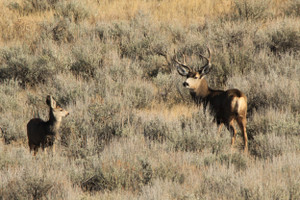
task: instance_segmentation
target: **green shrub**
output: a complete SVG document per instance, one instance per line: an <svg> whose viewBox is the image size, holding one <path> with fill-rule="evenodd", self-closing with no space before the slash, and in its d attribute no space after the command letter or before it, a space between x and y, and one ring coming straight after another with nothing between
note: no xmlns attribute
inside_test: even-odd
<svg viewBox="0 0 300 200"><path fill-rule="evenodd" d="M72 29L72 25L69 21L65 20L59 20L56 24L51 27L51 31L52 35L51 38L55 41L59 43L66 42L70 42L74 41L74 37L71 27Z"/></svg>
<svg viewBox="0 0 300 200"><path fill-rule="evenodd" d="M90 191L88 192L97 191L103 191L108 190L112 191L113 190L117 187L116 182L116 180L114 180L114 177L105 177L101 170L102 169L98 169L94 174L91 178L90 176L87 180L82 181L81 186L85 191Z"/></svg>
<svg viewBox="0 0 300 200"><path fill-rule="evenodd" d="M206 47L203 48L203 47L206 42L202 34L203 33L199 33L192 30L187 30L190 32L186 33L186 34L184 43L180 43L179 45L179 49L177 53L182 54L184 53L185 54L189 56L194 55L198 56L200 53L205 55L206 53ZM195 64L192 61L191 65ZM197 62L196 64L198 64Z"/></svg>
<svg viewBox="0 0 300 200"><path fill-rule="evenodd" d="M186 39L187 31L185 27L179 26L177 24L173 23L174 24L170 24L168 28L169 31L173 42L173 43L177 44L175 43L184 43Z"/></svg>
<svg viewBox="0 0 300 200"><path fill-rule="evenodd" d="M13 114L7 114L6 112L6 117L1 119L0 122L3 133L4 142L7 144L9 144L14 141L25 141L26 139L26 128L24 125L25 122L23 116L20 115L15 113Z"/></svg>
<svg viewBox="0 0 300 200"><path fill-rule="evenodd" d="M290 18L286 18L284 19L279 19L269 24L264 28L259 30L255 33L256 37L254 39L254 43L256 47L260 48L264 47L268 47L276 56L281 55L285 53L294 53L298 51L299 51L300 37L300 35L299 22Z"/></svg>
<svg viewBox="0 0 300 200"><path fill-rule="evenodd" d="M79 58L79 60L72 64L70 70L74 72L74 74L79 75L84 75L84 77L89 78L89 77L93 77L95 72L95 68L91 66L92 65L84 60L80 60Z"/></svg>
<svg viewBox="0 0 300 200"><path fill-rule="evenodd" d="M159 56L168 52L171 42L167 35L159 34L164 31L163 28L151 23L150 19L145 15L141 14L137 14L135 18L128 23L125 22L115 23L111 25L103 24L99 24L95 31L99 38L103 41L109 41L113 40L117 44L120 51L120 55L122 58L126 57L132 60L136 60L141 61L141 66L144 71L144 74L151 77L156 75L162 67L160 63ZM169 70L168 67L164 70Z"/></svg>
<svg viewBox="0 0 300 200"><path fill-rule="evenodd" d="M209 167L217 165L215 164L220 164L228 167L229 168L232 166L234 166L237 171L246 170L247 168L247 162L248 162L245 156L245 155L238 153L231 154L223 153L218 154L220 155L212 154L204 158L203 162L204 166Z"/></svg>
<svg viewBox="0 0 300 200"><path fill-rule="evenodd" d="M221 137L219 135L215 123L212 122L212 117L208 114L203 114L200 107L199 111L193 113L192 118L187 118L183 117L171 125L170 124L171 133L174 143L174 147L176 150L187 151L200 151L206 150L210 152L218 154L223 151L225 147L229 142L225 135Z"/></svg>
<svg viewBox="0 0 300 200"><path fill-rule="evenodd" d="M242 188L241 194L244 198L248 200L249 198L249 200L254 199L259 199L263 198L263 194L262 196L261 191L259 187L259 186L250 187L246 186L244 187L246 188Z"/></svg>
<svg viewBox="0 0 300 200"><path fill-rule="evenodd" d="M238 20L242 19L249 20L255 20L264 19L270 15L270 13L268 10L270 6L271 1L267 0L269 1L259 0L260 1L252 0L235 0L234 3L234 11L235 11L232 17L232 19Z"/></svg>
<svg viewBox="0 0 300 200"><path fill-rule="evenodd" d="M209 173L205 174L202 181L201 180L202 183L195 193L196 198L206 197L206 199L218 199L226 197L225 199L235 199L239 197L238 193L233 192L237 186L238 184L237 180L235 180L232 176L224 174L215 176Z"/></svg>
<svg viewBox="0 0 300 200"><path fill-rule="evenodd" d="M37 169L20 169L20 172L18 172L18 176L10 174L9 181L1 184L2 188L6 188L4 191L0 190L0 197L4 199L34 199L57 198L65 198L68 196L64 182L65 180L58 179L57 175L53 175L52 171L52 178L49 173L47 175L45 170L37 171Z"/></svg>
<svg viewBox="0 0 300 200"><path fill-rule="evenodd" d="M259 61L256 50L254 45L253 40L255 40L254 36L258 28L256 24L250 24L244 21L238 22L227 21L225 22L216 22L211 25L210 30L215 33L207 38L212 41L209 42L212 56L212 70L208 76L208 77L213 76L213 80L215 85L221 86L225 85L229 78L230 77L236 74L244 76L252 70L256 70L258 67L261 68L261 62L259 66L255 63ZM207 56L206 49L204 50L204 51Z"/></svg>
<svg viewBox="0 0 300 200"><path fill-rule="evenodd" d="M19 12L22 15L27 15L38 12L43 12L51 10L49 9L54 9L58 0L26 0L21 3L20 5L18 2L11 2L8 6L11 10L15 10Z"/></svg>
<svg viewBox="0 0 300 200"><path fill-rule="evenodd" d="M282 142L282 138L274 135L274 134L265 135L261 134L256 136L255 136L253 141L249 144L249 149L252 155L253 155L259 158L266 159L273 159L273 157L279 156L283 154L285 149L284 145Z"/></svg>
<svg viewBox="0 0 300 200"><path fill-rule="evenodd" d="M124 93L125 91L124 98L126 99L127 103L128 106L133 107L139 109L150 107L152 102L154 98L155 92L155 88L150 84L144 81L140 81L136 80L131 84L127 86L126 87Z"/></svg>
<svg viewBox="0 0 300 200"><path fill-rule="evenodd" d="M225 147L229 144L229 139L225 137L220 138L217 132L215 124L210 121L212 116L207 116L203 115L200 111L193 113L193 118L182 117L178 119L166 122L164 122L164 118L157 118L145 120L143 124L144 130L143 132L145 137L155 141L166 142L169 146L177 151L187 151L200 152L204 150L209 151L213 153L218 154L223 151Z"/></svg>
<svg viewBox="0 0 300 200"><path fill-rule="evenodd" d="M290 52L295 52L300 50L300 32L299 23L294 21L287 20L283 20L285 21L280 22L273 27L269 28L270 32L268 32L269 40L270 40L268 45L271 50L275 53Z"/></svg>
<svg viewBox="0 0 300 200"><path fill-rule="evenodd" d="M298 0L289 0L287 3L287 4L284 9L284 13L288 16L294 16L299 17L300 15L300 1Z"/></svg>
<svg viewBox="0 0 300 200"><path fill-rule="evenodd" d="M150 55L144 58L144 60L140 61L140 66L144 73L142 74L147 78L156 78L156 76L160 73L169 74L172 70L172 64L170 60L166 61L166 57L162 56L160 52L156 52L160 55ZM162 54L166 55L163 53L162 53ZM169 59L168 57L167 59Z"/></svg>
<svg viewBox="0 0 300 200"><path fill-rule="evenodd" d="M153 80L153 81L156 86L158 90L157 95L159 102L163 101L165 103L169 105L172 105L186 101L190 103L189 100L191 100L190 95L186 89L182 86L182 81L180 76L174 71L173 73L169 74L163 73L159 73Z"/></svg>
<svg viewBox="0 0 300 200"><path fill-rule="evenodd" d="M136 192L140 192L146 185L152 185L153 181L157 179L167 180L181 184L183 184L185 180L185 174L178 170L178 165L170 160L167 154L163 153L161 147L154 145L152 147L148 147L142 137L136 135L130 138L125 138L118 140L113 140L111 145L106 146L102 153L100 159L96 158L85 170L85 173L83 179L84 186L90 187L92 190L99 191L114 190L118 191L123 190ZM144 150L141 151L140 147L144 146ZM148 155L156 155L153 157ZM129 155L128 152L132 152Z"/></svg>
<svg viewBox="0 0 300 200"><path fill-rule="evenodd" d="M291 110L293 113L297 113L296 111L299 106L299 101L295 101L298 99L299 93L297 88L299 84L298 79L294 74L298 71L296 67L287 64L287 60L279 61L272 61L277 63L272 65L272 68L266 67L268 75L268 79L265 78L265 73L259 70L257 71L252 71L244 75L236 75L232 77L228 80L228 88L237 88L244 92L248 99L248 110L251 115L252 111L270 107L277 109ZM290 71L289 70L296 72L292 74L284 74L283 70L284 71Z"/></svg>
<svg viewBox="0 0 300 200"><path fill-rule="evenodd" d="M96 93L96 87L94 82L92 81L86 82L81 79L77 79L76 77L71 74L65 73L61 74L56 75L56 81L51 83L51 84L46 85L45 87L47 87L48 93L50 93L56 97L57 101L64 105L76 104L76 102L88 101L90 99L96 96L95 91Z"/></svg>
<svg viewBox="0 0 300 200"><path fill-rule="evenodd" d="M61 17L68 20L72 22L78 23L82 21L88 17L89 15L89 14L88 10L84 7L80 1L76 1L66 2L65 1L57 3L55 10L56 11L56 15L58 18Z"/></svg>
<svg viewBox="0 0 300 200"><path fill-rule="evenodd" d="M104 99L104 103L96 103L88 105L88 113L87 122L78 122L83 123L88 123L88 126L82 126L86 128L89 126L94 127L90 130L86 129L79 129L75 131L78 138L85 134L89 138L91 138L94 143L93 145L96 145L94 149L95 152L99 152L103 150L103 149L113 138L117 138L126 137L132 134L134 127L131 127L134 119L133 112L127 109L126 105L122 104L118 98L112 98L108 99ZM82 131L83 132L77 132Z"/></svg>
<svg viewBox="0 0 300 200"><path fill-rule="evenodd" d="M1 114L0 123L0 138L2 138L6 144L8 144L14 141L24 141L26 136L26 126L23 125L27 123L28 118L26 118L27 114L33 111L25 109L26 99L19 95L23 91L18 82L10 80L11 81L5 81L1 83L0 90L0 110Z"/></svg>
<svg viewBox="0 0 300 200"><path fill-rule="evenodd" d="M54 78L56 70L53 65L52 67L53 58L46 54L39 55L37 56L33 55L29 52L27 48L11 48L9 49L2 49L1 52L2 65L0 69L0 81L9 80L13 79L19 81L23 87L29 86L33 86L39 84L43 84L48 82Z"/></svg>
<svg viewBox="0 0 300 200"><path fill-rule="evenodd" d="M129 37L131 27L130 27L129 23L125 22L113 22L113 23L106 24L108 23L100 23L96 25L95 32L97 36L98 36L101 41L106 42L112 41L121 42L119 41L123 38Z"/></svg>
<svg viewBox="0 0 300 200"><path fill-rule="evenodd" d="M265 134L273 133L279 136L285 136L287 137L296 136L300 127L299 121L299 117L297 114L296 116L291 113L286 111L275 110L268 108L270 109L265 109L261 111L255 112L254 111L252 117L249 121L248 126L249 133L250 131L252 135Z"/></svg>
<svg viewBox="0 0 300 200"><path fill-rule="evenodd" d="M151 140L163 142L164 141L168 138L168 128L165 123L163 123L161 119L157 118L150 120L145 122L143 126L143 131L144 137L145 137Z"/></svg>
<svg viewBox="0 0 300 200"><path fill-rule="evenodd" d="M229 21L229 22L218 23L212 24L211 28L215 30L216 32L215 34L211 36L214 39L217 47L223 47L224 49L229 48L233 46L242 47L244 46L247 38L252 31L253 33L254 25L250 24L246 22L233 22Z"/></svg>
<svg viewBox="0 0 300 200"><path fill-rule="evenodd" d="M98 66L96 66L88 60L86 58L78 57L76 61L70 66L70 71L74 73L73 74L77 76L77 77L80 76L86 79L94 78L96 71Z"/></svg>
<svg viewBox="0 0 300 200"><path fill-rule="evenodd" d="M153 179L158 178L164 180L171 180L171 181L176 183L183 184L185 181L185 175L182 173L178 172L178 168L170 163L166 162L166 163L159 164L157 168L153 169Z"/></svg>

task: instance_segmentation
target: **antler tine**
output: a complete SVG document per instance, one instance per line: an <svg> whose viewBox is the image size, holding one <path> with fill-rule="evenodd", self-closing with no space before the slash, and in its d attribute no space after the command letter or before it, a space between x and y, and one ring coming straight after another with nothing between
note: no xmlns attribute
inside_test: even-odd
<svg viewBox="0 0 300 200"><path fill-rule="evenodd" d="M209 47L207 47L207 49L209 56L208 58L205 56L201 54L198 54L203 58L204 58L207 62L205 65L200 68L201 69L208 65L211 65L211 52Z"/></svg>
<svg viewBox="0 0 300 200"><path fill-rule="evenodd" d="M190 71L194 71L186 64L186 56L187 55L183 54L184 59L184 63L180 62L177 58L176 52L175 55L174 61L178 64L186 68Z"/></svg>
<svg viewBox="0 0 300 200"><path fill-rule="evenodd" d="M186 66L186 56L187 55L183 54L183 61Z"/></svg>

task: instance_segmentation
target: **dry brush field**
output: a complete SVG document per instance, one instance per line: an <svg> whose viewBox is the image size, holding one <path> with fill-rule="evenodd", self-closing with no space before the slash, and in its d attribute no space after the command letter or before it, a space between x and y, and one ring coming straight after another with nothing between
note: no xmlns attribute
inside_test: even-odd
<svg viewBox="0 0 300 200"><path fill-rule="evenodd" d="M114 0L5 0L0 2L0 102L0 199L173 199L300 199L300 0L189 0L134 0L130 1ZM218 128L209 114L204 114L201 108L195 106L187 90L182 85L184 78L178 75L175 64L165 58L186 54L188 62L193 66L204 65L198 55L206 53L206 45L212 49L212 71L205 77L213 89L224 89L237 88L244 92L248 99L247 129L249 141L249 155L243 153L243 137L238 129L237 143L231 148L231 135L225 127L218 134ZM40 150L35 158L29 151L25 125L35 116L48 120L48 107L45 99L49 93L71 114L62 120L56 153L45 154Z"/></svg>

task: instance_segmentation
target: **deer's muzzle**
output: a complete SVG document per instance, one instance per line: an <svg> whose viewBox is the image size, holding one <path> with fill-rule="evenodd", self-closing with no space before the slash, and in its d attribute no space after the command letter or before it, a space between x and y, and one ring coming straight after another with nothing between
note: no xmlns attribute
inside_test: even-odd
<svg viewBox="0 0 300 200"><path fill-rule="evenodd" d="M186 82L184 82L183 85L184 87L188 87L190 85Z"/></svg>

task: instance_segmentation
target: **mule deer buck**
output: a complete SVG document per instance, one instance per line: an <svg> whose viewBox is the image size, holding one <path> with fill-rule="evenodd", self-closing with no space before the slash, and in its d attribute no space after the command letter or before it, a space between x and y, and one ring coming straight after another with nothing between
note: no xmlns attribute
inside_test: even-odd
<svg viewBox="0 0 300 200"><path fill-rule="evenodd" d="M38 151L39 146L40 147L46 152L45 148L50 147L52 147L53 154L55 151L55 139L56 139L58 135L58 131L63 117L68 116L69 112L59 106L52 96L48 95L46 101L46 102L50 109L49 114L49 120L47 121L43 121L43 120L39 118L35 118L30 120L27 125L27 130L28 142L30 150L30 153L33 149L35 156Z"/></svg>
<svg viewBox="0 0 300 200"><path fill-rule="evenodd" d="M248 142L246 128L247 101L247 97L243 93L237 89L230 89L225 91L221 90L215 90L210 88L204 76L209 73L211 69L211 53L208 47L208 52L209 56L208 58L200 54L200 57L205 59L207 61L205 65L195 70L187 65L185 59L185 54L184 57L184 62L179 62L176 56L174 60L177 64L177 70L180 75L187 78L182 85L190 90L190 94L197 105L202 103L205 112L206 107L209 106L211 113L214 117L214 121L219 125L219 132L223 124L224 124L231 133L232 131L232 139L231 143L233 147L236 137L237 133L234 126L234 120L238 123L244 138L244 150L246 154L248 151Z"/></svg>

